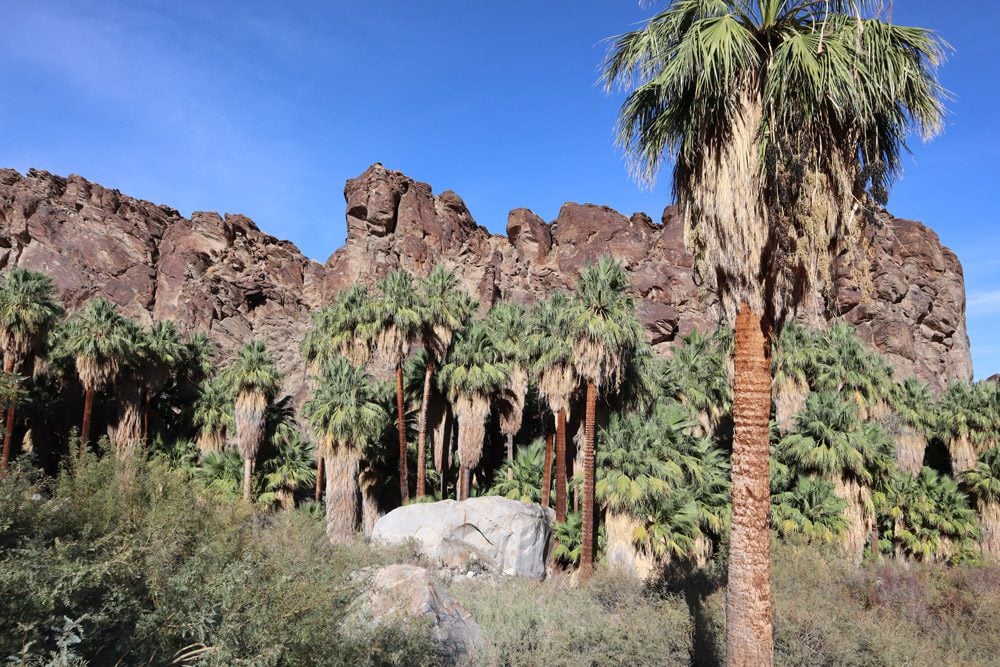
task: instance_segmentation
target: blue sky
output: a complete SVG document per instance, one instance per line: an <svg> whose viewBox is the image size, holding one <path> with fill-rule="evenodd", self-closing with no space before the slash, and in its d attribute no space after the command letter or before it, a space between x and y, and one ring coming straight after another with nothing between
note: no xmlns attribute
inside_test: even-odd
<svg viewBox="0 0 1000 667"><path fill-rule="evenodd" d="M343 183L376 160L441 189L458 191L481 224L502 233L508 210L523 205L552 220L565 200L607 204L627 214L641 209L657 217L671 197L667 175L652 191L643 191L629 178L621 155L611 143L619 99L604 95L596 83L605 37L628 29L651 11L629 1L477 2L372 0L210 2L197 1L65 2L7 2L0 51L0 166L80 174L131 195L174 206L186 214L196 209L246 213L269 233L292 240L309 256L322 261L345 240ZM895 21L933 27L956 48L940 77L954 94L945 135L929 144L917 143L889 203L894 214L927 222L958 255L965 266L969 306L968 318L977 378L1000 371L1000 214L994 200L1000 192L1000 125L993 119L1000 104L1000 65L992 32L1000 20L1000 3L984 0L907 0L896 3Z"/></svg>

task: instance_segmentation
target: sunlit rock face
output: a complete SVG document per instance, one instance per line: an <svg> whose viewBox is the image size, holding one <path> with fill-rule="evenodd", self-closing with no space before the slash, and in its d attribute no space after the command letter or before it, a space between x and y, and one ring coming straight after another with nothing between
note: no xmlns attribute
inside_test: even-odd
<svg viewBox="0 0 1000 667"><path fill-rule="evenodd" d="M606 253L622 261L632 276L640 315L650 340L662 350L690 330L711 330L719 323L715 298L698 286L683 241L682 223L671 206L656 222L642 212L626 216L604 206L566 203L554 221L546 222L527 209L514 209L509 216L506 236L492 234L477 224L460 196L448 190L436 195L430 186L376 164L345 184L347 240L323 265L308 259L292 244L263 233L248 217L197 212L187 219L173 209L138 200L75 176L64 178L33 170L24 176L12 170L0 170L0 268L22 266L51 274L67 307L73 308L96 294L120 304L126 314L144 322L169 317L186 329L209 332L226 354L252 338L262 338L275 353L286 376L286 390L300 399L304 396L304 373L298 346L309 325L309 313L353 282L373 283L399 266L422 276L440 263L454 270L465 288L486 308L501 298L529 304L560 288L571 288L580 270ZM971 380L971 361L965 325L964 281L960 262L926 226L884 214L869 232L864 251L837 260L828 285L819 285L806 299L799 318L813 325L839 317L856 326L862 338L891 358L901 377L916 376L939 388L952 379Z"/></svg>

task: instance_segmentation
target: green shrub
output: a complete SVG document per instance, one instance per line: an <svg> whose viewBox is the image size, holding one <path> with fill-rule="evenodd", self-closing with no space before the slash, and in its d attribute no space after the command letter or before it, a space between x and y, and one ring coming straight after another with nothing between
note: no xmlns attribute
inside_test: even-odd
<svg viewBox="0 0 1000 667"><path fill-rule="evenodd" d="M362 545L334 549L325 539L322 524L307 512L257 513L239 503L201 496L185 474L153 461L126 475L110 457L100 461L90 457L46 486L15 470L0 486L0 618L16 620L0 626L0 657L12 656L29 664L47 662L62 651L95 664L164 664L182 656L187 664L236 665L339 665L434 664L437 656L426 632L390 627L347 635L338 624L356 593L345 576L354 569L379 562L381 557ZM72 645L65 648L68 622L74 623Z"/></svg>

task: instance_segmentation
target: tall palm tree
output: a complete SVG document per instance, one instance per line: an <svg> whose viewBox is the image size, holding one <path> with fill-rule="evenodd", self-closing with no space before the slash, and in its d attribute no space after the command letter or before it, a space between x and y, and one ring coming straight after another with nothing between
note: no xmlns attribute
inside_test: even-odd
<svg viewBox="0 0 1000 667"><path fill-rule="evenodd" d="M1000 448L995 447L981 454L975 466L961 474L961 478L977 501L980 516L981 534L980 544L985 558L995 561L1000 561Z"/></svg>
<svg viewBox="0 0 1000 667"><path fill-rule="evenodd" d="M975 386L960 382L953 382L940 398L937 419L937 426L947 440L952 467L952 474L956 476L974 467L977 461L976 444L975 440L985 431L984 416Z"/></svg>
<svg viewBox="0 0 1000 667"><path fill-rule="evenodd" d="M120 368L135 351L134 327L130 320L122 316L114 305L102 299L93 299L73 315L67 323L60 337L60 346L64 354L73 358L77 372L85 391L85 398L80 440L81 453L89 443L91 420L95 391L114 381Z"/></svg>
<svg viewBox="0 0 1000 667"><path fill-rule="evenodd" d="M909 129L916 127L928 138L941 130L944 94L934 75L946 47L932 32L880 21L881 4L865 0L674 0L635 31L615 38L604 66L604 80L609 89L617 84L630 90L620 112L619 142L634 159L636 174L652 182L668 154L673 160L673 186L685 225L685 240L700 278L718 294L724 314L736 320L734 399L733 515L727 598L727 658L730 664L767 665L773 663L768 516L768 435L771 340L806 292L805 285L826 277L832 251L848 248L866 219L858 209L866 193L884 203Z"/></svg>
<svg viewBox="0 0 1000 667"><path fill-rule="evenodd" d="M310 488L315 484L316 470L314 466L315 448L303 435L292 419L284 419L275 426L270 441L275 454L266 460L263 467L265 472L265 488L283 510L293 509L295 505L295 492L301 489Z"/></svg>
<svg viewBox="0 0 1000 667"><path fill-rule="evenodd" d="M399 469L401 501L405 505L409 499L408 462L403 374L403 365L412 344L419 334L424 317L423 306L418 300L417 286L412 275L403 270L396 270L386 276L378 285L380 296L374 305L373 321L376 327L375 348L381 359L395 369L397 426L399 449Z"/></svg>
<svg viewBox="0 0 1000 667"><path fill-rule="evenodd" d="M529 381L528 370L529 356L528 339L530 334L527 325L527 314L521 306L501 301L492 307L487 316L486 325L503 360L509 369L507 385L501 395L499 402L499 414L500 430L506 439L508 465L512 465L514 454L514 437L521 428ZM508 472L513 473L513 468L509 467Z"/></svg>
<svg viewBox="0 0 1000 667"><path fill-rule="evenodd" d="M139 447L142 439L142 414L144 377L149 367L150 354L146 335L141 326L131 319L125 319L123 332L128 350L127 356L121 361L115 383L116 413L115 421L109 426L109 435L117 457L123 461L130 461Z"/></svg>
<svg viewBox="0 0 1000 667"><path fill-rule="evenodd" d="M439 380L449 399L458 421L458 443L460 472L458 500L464 500L470 497L472 470L481 462L486 435L486 422L490 415L494 397L509 382L509 370L482 320L473 320L470 325L457 336L453 350L448 361L440 371Z"/></svg>
<svg viewBox="0 0 1000 667"><path fill-rule="evenodd" d="M912 475L919 474L923 466L924 456L928 441L928 435L933 429L933 398L928 384L909 377L901 384L897 384L893 393L894 423L895 427L894 438L896 445L896 458L900 469Z"/></svg>
<svg viewBox="0 0 1000 667"><path fill-rule="evenodd" d="M205 379L201 383L194 407L194 423L198 430L196 443L203 456L215 452L223 452L226 448L227 436L235 427L235 419L233 411L234 400L229 388L220 376Z"/></svg>
<svg viewBox="0 0 1000 667"><path fill-rule="evenodd" d="M532 368L540 396L546 401L555 421L555 513L557 522L565 522L567 518L567 466L566 427L572 398L579 386L580 381L573 363L572 342L568 334L572 315L571 311L572 301L565 292L556 291L534 308L530 319L531 333L529 346Z"/></svg>
<svg viewBox="0 0 1000 667"><path fill-rule="evenodd" d="M366 364L370 360L375 333L375 301L366 286L357 284L337 293L331 303L312 314L312 326L302 341L303 355L308 364L307 371L314 377L328 362L337 357L344 357L357 367ZM317 456L315 500L320 500L323 483L324 457Z"/></svg>
<svg viewBox="0 0 1000 667"><path fill-rule="evenodd" d="M51 328L62 313L62 309L55 296L54 284L51 279L43 274L23 269L15 268L5 273L0 283L0 348L4 356L3 372L16 379L15 370L28 358L39 351ZM11 395L13 400L6 404L6 412L0 471L6 471L10 456L16 412L17 382Z"/></svg>
<svg viewBox="0 0 1000 667"><path fill-rule="evenodd" d="M319 439L320 455L326 459L326 529L329 539L334 543L350 541L357 526L360 464L366 449L379 440L389 420L389 415L378 402L378 392L372 379L363 368L355 368L343 357L328 360L317 376L314 388L304 407L306 417Z"/></svg>
<svg viewBox="0 0 1000 667"><path fill-rule="evenodd" d="M244 501L250 502L252 491L252 477L254 462L265 435L267 409L278 390L282 379L272 355L266 349L263 341L255 340L239 349L234 359L221 372L229 392L234 398L234 413L237 443L244 465L242 490Z"/></svg>
<svg viewBox="0 0 1000 667"><path fill-rule="evenodd" d="M426 447L428 414L432 396L434 372L444 361L450 348L455 332L464 327L477 308L476 302L460 288L455 274L442 266L437 266L428 277L419 283L419 296L423 309L420 337L427 355L427 362L425 367L422 398L418 421L416 497L421 499L426 493Z"/></svg>
<svg viewBox="0 0 1000 667"><path fill-rule="evenodd" d="M598 263L584 268L577 283L570 331L573 339L572 345L574 365L581 378L586 382L585 428L583 450L583 500L582 504L583 538L581 558L581 571L584 577L588 577L593 567L595 518L594 510L596 411L598 393L613 394L618 390L628 357L643 339L641 326L636 316L634 298L629 292L631 283L621 264L604 256Z"/></svg>

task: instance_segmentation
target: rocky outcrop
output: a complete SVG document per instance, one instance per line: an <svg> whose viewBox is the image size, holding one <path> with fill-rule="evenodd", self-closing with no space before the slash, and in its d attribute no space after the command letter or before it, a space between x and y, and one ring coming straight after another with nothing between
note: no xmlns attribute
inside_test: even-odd
<svg viewBox="0 0 1000 667"><path fill-rule="evenodd" d="M714 297L698 286L684 245L681 222L669 206L658 222L641 213L626 217L604 206L567 203L549 224L525 208L511 211L506 236L494 235L476 223L461 197L449 191L435 195L430 186L376 164L345 185L347 242L322 265L305 258L292 244L264 234L245 216L195 212L188 220L171 208L137 200L74 176L63 178L32 169L25 177L12 170L0 170L0 268L19 265L52 274L67 306L73 308L97 293L121 305L126 313L142 321L171 317L183 328L208 331L226 353L253 337L263 338L279 357L288 392L302 396L303 374L297 347L309 323L309 311L329 300L336 291L358 281L371 284L398 266L424 276L438 262L455 270L463 285L486 308L500 298L528 304L557 289L570 288L582 267L608 252L622 261L631 273L641 318L651 341L662 348L693 329L713 329L719 321ZM917 376L939 387L951 379L971 379L971 362L965 326L964 287L961 264L928 227L884 214L870 232L863 250L839 259L828 283L809 296L800 318L815 324L838 316L855 325L867 341L890 356L903 376Z"/></svg>
<svg viewBox="0 0 1000 667"><path fill-rule="evenodd" d="M377 521L371 537L374 542L393 545L415 540L422 554L436 564L448 568L469 570L470 565L481 566L491 573L540 580L545 576L554 512L537 504L529 504L496 496L486 496L462 501L447 500L431 503L416 503L394 509Z"/></svg>
<svg viewBox="0 0 1000 667"><path fill-rule="evenodd" d="M345 621L349 629L353 625L361 626L401 624L414 621L428 623L431 638L438 648L441 664L450 665L466 664L470 657L484 645L482 629L466 610L441 586L435 581L426 569L414 565L396 564L372 570L363 570L353 576L365 587Z"/></svg>

